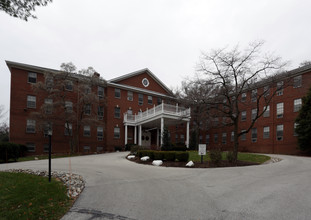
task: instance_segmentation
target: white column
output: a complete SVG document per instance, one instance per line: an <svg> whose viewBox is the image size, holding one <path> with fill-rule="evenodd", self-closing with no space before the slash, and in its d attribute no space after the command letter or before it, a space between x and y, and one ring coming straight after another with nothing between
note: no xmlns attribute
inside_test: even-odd
<svg viewBox="0 0 311 220"><path fill-rule="evenodd" d="M164 119L162 116L161 121L161 147L163 144L163 139L164 125Z"/></svg>
<svg viewBox="0 0 311 220"><path fill-rule="evenodd" d="M138 145L141 146L142 144L142 125L139 125L139 130L138 141Z"/></svg>
<svg viewBox="0 0 311 220"><path fill-rule="evenodd" d="M188 120L187 122L187 127L186 140L186 147L189 148L189 124L190 124Z"/></svg>
<svg viewBox="0 0 311 220"><path fill-rule="evenodd" d="M178 103L176 103L176 113L178 113Z"/></svg>
<svg viewBox="0 0 311 220"><path fill-rule="evenodd" d="M157 138L156 145L159 146L159 129L157 127Z"/></svg>
<svg viewBox="0 0 311 220"><path fill-rule="evenodd" d="M137 126L134 126L134 143L136 146L137 142Z"/></svg>
<svg viewBox="0 0 311 220"><path fill-rule="evenodd" d="M127 144L128 138L128 127L129 126L125 125L125 146Z"/></svg>

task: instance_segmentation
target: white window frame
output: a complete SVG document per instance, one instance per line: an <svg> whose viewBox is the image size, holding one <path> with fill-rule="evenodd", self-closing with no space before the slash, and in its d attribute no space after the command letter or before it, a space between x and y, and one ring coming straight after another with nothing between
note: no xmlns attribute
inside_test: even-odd
<svg viewBox="0 0 311 220"><path fill-rule="evenodd" d="M294 76L293 83L293 88L298 88L302 86L302 75L300 75L295 77Z"/></svg>
<svg viewBox="0 0 311 220"><path fill-rule="evenodd" d="M114 138L116 139L120 139L120 127L114 127Z"/></svg>
<svg viewBox="0 0 311 220"><path fill-rule="evenodd" d="M65 135L66 136L72 136L72 123L67 123L65 123L65 133L64 131ZM68 130L67 128L67 124L68 124ZM69 134L68 132L69 129Z"/></svg>
<svg viewBox="0 0 311 220"><path fill-rule="evenodd" d="M227 133L223 132L222 135L222 144L227 144Z"/></svg>
<svg viewBox="0 0 311 220"><path fill-rule="evenodd" d="M277 110L276 108L277 114L277 118L283 118L284 114L284 103L283 102L281 103L277 103Z"/></svg>
<svg viewBox="0 0 311 220"><path fill-rule="evenodd" d="M36 121L31 119L27 119L26 124L26 133L36 133Z"/></svg>
<svg viewBox="0 0 311 220"><path fill-rule="evenodd" d="M27 152L36 152L36 148L35 143L26 143ZM30 150L29 148L34 148Z"/></svg>
<svg viewBox="0 0 311 220"><path fill-rule="evenodd" d="M270 138L270 127L269 126L265 126L264 128L263 126L263 139L267 139Z"/></svg>
<svg viewBox="0 0 311 220"><path fill-rule="evenodd" d="M251 131L251 141L252 143L257 142L258 133L257 128L252 128Z"/></svg>
<svg viewBox="0 0 311 220"><path fill-rule="evenodd" d="M283 88L284 82L282 81L278 82L277 83L277 96L279 96L283 95Z"/></svg>
<svg viewBox="0 0 311 220"><path fill-rule="evenodd" d="M37 73L29 72L28 71L28 75L27 82L29 83L36 83L37 81ZM31 79L35 79L33 80L35 82L31 82L33 81Z"/></svg>
<svg viewBox="0 0 311 220"><path fill-rule="evenodd" d="M263 117L269 117L270 115L270 105L266 106L264 106L263 111L266 111L263 113Z"/></svg>
<svg viewBox="0 0 311 220"><path fill-rule="evenodd" d="M153 97L148 95L148 104L151 105L153 104Z"/></svg>
<svg viewBox="0 0 311 220"><path fill-rule="evenodd" d="M132 91L128 91L127 94L127 100L129 101L133 101L133 92Z"/></svg>
<svg viewBox="0 0 311 220"><path fill-rule="evenodd" d="M35 109L36 107L36 96L31 95L27 95L27 108L31 108Z"/></svg>
<svg viewBox="0 0 311 220"><path fill-rule="evenodd" d="M117 88L115 88L115 98L116 98L120 99L121 97L121 89Z"/></svg>
<svg viewBox="0 0 311 220"><path fill-rule="evenodd" d="M241 114L241 121L246 121L247 117L247 112L246 111L242 111Z"/></svg>
<svg viewBox="0 0 311 220"><path fill-rule="evenodd" d="M99 126L98 128L97 126L97 140L99 141L103 141L103 127Z"/></svg>
<svg viewBox="0 0 311 220"><path fill-rule="evenodd" d="M86 137L90 137L91 135L91 129L90 125L84 125L83 130L83 136Z"/></svg>
<svg viewBox="0 0 311 220"><path fill-rule="evenodd" d="M278 141L279 141L283 140L284 134L284 125L282 124L278 125L276 127L276 137Z"/></svg>
<svg viewBox="0 0 311 220"><path fill-rule="evenodd" d="M73 103L70 101L65 101L65 110L68 114L69 113L73 112Z"/></svg>
<svg viewBox="0 0 311 220"><path fill-rule="evenodd" d="M104 87L98 86L98 96L101 100L104 96Z"/></svg>
<svg viewBox="0 0 311 220"><path fill-rule="evenodd" d="M301 109L302 105L302 100L300 97L299 99L295 99L294 102L294 110L292 111L297 112Z"/></svg>

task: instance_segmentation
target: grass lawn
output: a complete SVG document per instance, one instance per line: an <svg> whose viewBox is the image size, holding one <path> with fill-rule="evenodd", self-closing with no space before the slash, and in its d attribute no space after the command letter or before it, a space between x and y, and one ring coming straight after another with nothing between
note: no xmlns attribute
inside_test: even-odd
<svg viewBox="0 0 311 220"><path fill-rule="evenodd" d="M255 154L245 153L240 153L239 151L238 156L238 160L243 161L259 163L264 163L264 162L269 160L271 158L268 156ZM191 160L195 162L199 162L201 161L201 157L200 154L199 156L197 151L189 151L189 161ZM210 161L209 153L207 151L207 155L203 156L203 161ZM226 160L226 152L222 152L222 159L225 160Z"/></svg>
<svg viewBox="0 0 311 220"><path fill-rule="evenodd" d="M51 183L48 182L48 178L39 176L22 173L16 173L0 172L0 219L60 219L69 209L72 205L73 201L68 198L66 194L66 187L60 182L54 179L51 180Z"/></svg>

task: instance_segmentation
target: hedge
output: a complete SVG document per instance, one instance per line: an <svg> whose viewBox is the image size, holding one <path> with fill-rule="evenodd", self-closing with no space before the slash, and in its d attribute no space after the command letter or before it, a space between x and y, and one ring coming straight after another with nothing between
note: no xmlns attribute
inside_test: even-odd
<svg viewBox="0 0 311 220"><path fill-rule="evenodd" d="M161 151L147 150L138 150L137 152L137 156L140 158L145 156L149 156L151 160L162 160L171 161L175 161L176 159L181 162L187 162L189 158L189 153L187 152L166 151Z"/></svg>
<svg viewBox="0 0 311 220"><path fill-rule="evenodd" d="M24 155L26 151L26 146L12 143L8 142L2 142L4 143L0 143L0 160L7 162L11 159L13 159L14 161L18 161L17 160L20 156L24 156Z"/></svg>

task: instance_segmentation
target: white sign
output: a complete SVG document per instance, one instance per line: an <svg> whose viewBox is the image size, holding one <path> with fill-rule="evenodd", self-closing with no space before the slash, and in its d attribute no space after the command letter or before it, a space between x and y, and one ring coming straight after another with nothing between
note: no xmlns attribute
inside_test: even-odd
<svg viewBox="0 0 311 220"><path fill-rule="evenodd" d="M201 155L206 155L206 144L199 144L199 149L198 154Z"/></svg>

